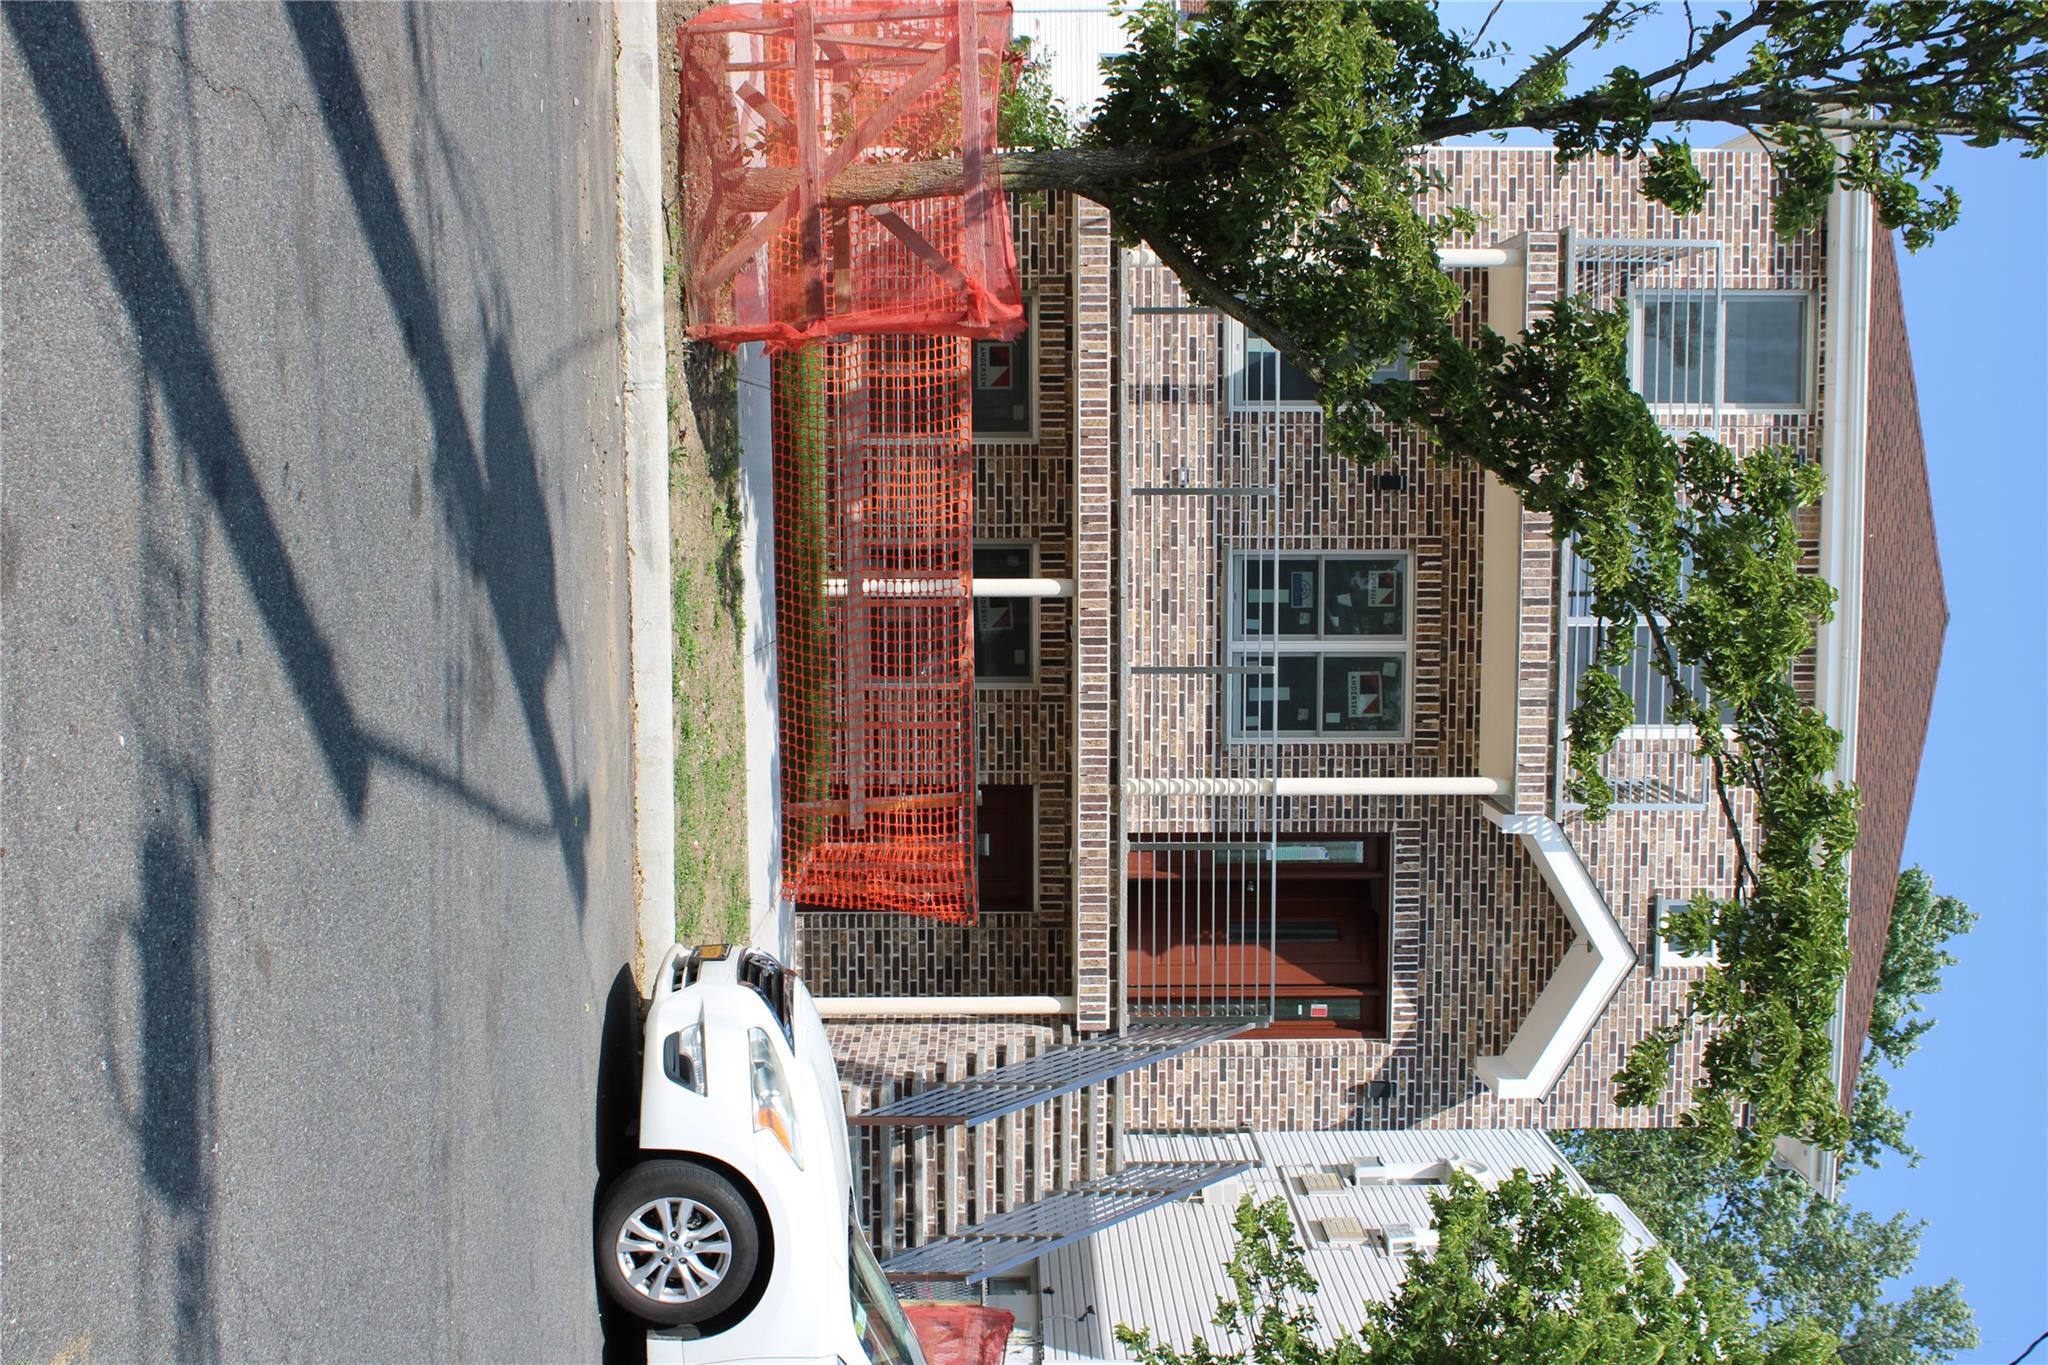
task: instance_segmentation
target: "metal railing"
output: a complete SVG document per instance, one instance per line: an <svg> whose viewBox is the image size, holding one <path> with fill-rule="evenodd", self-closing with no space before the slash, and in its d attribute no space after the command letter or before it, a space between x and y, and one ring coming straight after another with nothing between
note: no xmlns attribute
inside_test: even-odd
<svg viewBox="0 0 2048 1365"><path fill-rule="evenodd" d="M1118 278L1121 384L1117 491L1118 573L1116 619L1119 636L1115 887L1119 905L1120 1016L1126 1024L1172 1018L1270 1019L1277 991L1276 918L1279 748L1277 739L1224 741L1232 714L1277 693L1280 656L1275 638L1233 642L1227 622L1232 554L1259 554L1277 583L1281 548L1279 465L1290 414L1233 401L1221 341L1222 317L1171 295L1137 297L1135 256L1121 253ZM1225 772L1259 780L1251 792L1200 794L1133 791L1132 780ZM1169 352L1214 383L1182 387L1174 401L1157 401L1129 376L1170 374ZM1134 602L1134 566L1143 566L1145 602Z"/></svg>

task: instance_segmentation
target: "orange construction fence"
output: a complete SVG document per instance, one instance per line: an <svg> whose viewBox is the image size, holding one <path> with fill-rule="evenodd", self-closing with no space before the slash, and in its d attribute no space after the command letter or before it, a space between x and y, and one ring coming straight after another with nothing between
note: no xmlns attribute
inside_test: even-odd
<svg viewBox="0 0 2048 1365"><path fill-rule="evenodd" d="M962 924L976 918L973 641L971 608L972 474L968 338L1014 338L1024 324L1008 210L999 189L993 149L1010 5L963 0L921 4L831 0L816 4L732 4L704 11L680 31L690 334L726 345L762 340L773 354L776 601L784 895L809 906L900 912ZM876 195L913 189L917 196L884 203Z"/></svg>
<svg viewBox="0 0 2048 1365"><path fill-rule="evenodd" d="M703 11L680 31L689 328L692 336L728 344L763 340L774 350L856 333L933 333L989 339L1014 337L1024 324L1014 245L995 160L996 128L1011 10L1008 0L821 0L813 4L734 3Z"/></svg>

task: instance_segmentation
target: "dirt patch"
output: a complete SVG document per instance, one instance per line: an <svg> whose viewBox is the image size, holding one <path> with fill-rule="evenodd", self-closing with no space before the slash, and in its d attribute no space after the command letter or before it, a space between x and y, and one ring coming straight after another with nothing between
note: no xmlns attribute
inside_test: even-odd
<svg viewBox="0 0 2048 1365"><path fill-rule="evenodd" d="M684 339L677 131L679 80L674 44L677 27L704 6L704 0L671 0L656 7L665 55L662 74L664 205L668 263L665 274L674 650L677 932L680 942L744 941L749 925L746 802L736 367L730 356Z"/></svg>

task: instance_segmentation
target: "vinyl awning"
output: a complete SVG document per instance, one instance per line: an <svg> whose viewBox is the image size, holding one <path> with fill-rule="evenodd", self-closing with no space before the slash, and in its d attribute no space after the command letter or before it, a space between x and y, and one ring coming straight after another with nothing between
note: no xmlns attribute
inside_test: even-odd
<svg viewBox="0 0 2048 1365"><path fill-rule="evenodd" d="M1150 1162L1130 1165L1115 1173L1094 1178L1030 1204L994 1216L946 1238L901 1252L883 1264L884 1273L896 1281L943 1280L973 1284L1019 1267L1072 1242L1254 1168L1256 1161L1226 1162Z"/></svg>

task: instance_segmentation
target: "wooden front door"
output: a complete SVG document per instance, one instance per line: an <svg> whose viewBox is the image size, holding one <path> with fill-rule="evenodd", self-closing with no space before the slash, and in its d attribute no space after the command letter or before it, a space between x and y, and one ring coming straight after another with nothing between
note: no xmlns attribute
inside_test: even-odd
<svg viewBox="0 0 2048 1365"><path fill-rule="evenodd" d="M1384 836L1284 840L1274 884L1259 863L1164 848L1132 853L1128 875L1132 904L1128 973L1133 1006L1262 997L1270 981L1275 989L1275 1022L1267 1036L1387 1036L1387 842Z"/></svg>

